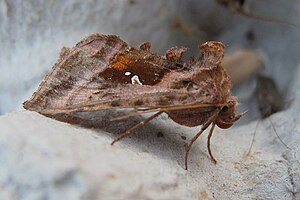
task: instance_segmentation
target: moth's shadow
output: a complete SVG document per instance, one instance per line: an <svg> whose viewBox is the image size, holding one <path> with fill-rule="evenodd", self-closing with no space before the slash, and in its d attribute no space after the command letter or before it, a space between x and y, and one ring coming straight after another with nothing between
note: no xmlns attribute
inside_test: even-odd
<svg viewBox="0 0 300 200"><path fill-rule="evenodd" d="M164 123L158 123L164 120L168 120L166 114L162 116L154 119L149 123L133 131L131 135L119 141L115 145L122 143L137 149L137 150L154 154L165 160L172 160L172 162L176 162L183 166L183 162L185 149L185 144L189 141L186 138L187 134L172 125L176 125L173 121L171 126ZM91 128L97 131L97 130L105 131L112 137L112 141L131 127L148 118L145 116L136 116L123 120L111 121L113 117L125 115L124 111L98 111L100 112L88 113L78 113L70 117L70 115L66 116L55 116L56 119L87 128Z"/></svg>

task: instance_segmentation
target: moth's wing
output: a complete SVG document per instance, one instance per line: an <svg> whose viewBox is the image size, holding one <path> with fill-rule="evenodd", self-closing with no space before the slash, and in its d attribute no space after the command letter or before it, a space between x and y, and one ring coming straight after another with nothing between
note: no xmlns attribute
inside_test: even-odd
<svg viewBox="0 0 300 200"><path fill-rule="evenodd" d="M46 76L35 93L33 95L30 100L23 103L25 109L41 112L49 107L57 107L58 109L62 108L70 95L75 92L78 88L87 86L90 87L91 93L97 91L98 87L103 87L106 82L96 75L104 70L114 55L118 53L120 50L128 47L128 45L117 37L115 36L109 36L97 34L94 34L81 41L72 49L64 47L61 51L59 59L52 69L51 73Z"/></svg>
<svg viewBox="0 0 300 200"><path fill-rule="evenodd" d="M91 89L92 85L77 87L75 88L64 96L60 95L53 99L47 96L42 96L43 99L48 100L44 107L36 107L40 110L34 110L44 114L49 115L64 114L78 112L90 112L108 109L125 108L144 108L148 109L163 108L166 110L173 110L187 108L192 108L194 107L200 108L203 104L205 109L218 106L214 102L216 98L216 92L213 87L205 87L196 91L188 91L185 89L172 89L159 86L122 84L108 89L107 88L101 89Z"/></svg>
<svg viewBox="0 0 300 200"><path fill-rule="evenodd" d="M204 85L200 86L198 90L189 91L184 85L180 87L180 80L186 78L191 79L195 73L192 69L186 66L180 61L176 62L152 53L147 49L137 49L130 46L119 38L115 36L107 36L98 34L94 34L80 42L72 49L64 48L59 59L52 72L47 76L29 101L24 102L24 108L35 111L49 116L59 114L89 111L95 111L114 108L155 108L168 106L172 107L207 104L214 106L218 101L218 91L220 88L216 86L214 79L202 81ZM203 52L202 61L199 66L204 70L214 70L219 69L215 66L219 59L215 62L216 57L215 52L219 44L211 43L205 43L202 47Z"/></svg>
<svg viewBox="0 0 300 200"><path fill-rule="evenodd" d="M131 88L126 91L126 87L131 87L133 81L145 85L154 85L161 81L165 74L171 71L183 67L180 62L175 63L163 58L156 54L151 53L148 49L137 49L128 45L117 36L109 35L94 34L81 41L73 49L63 48L59 59L52 71L42 82L39 87L30 100L24 102L24 108L42 113L46 112L51 115L50 110L61 111L71 110L75 107L90 108L84 104L100 104L108 101L112 102L127 95L129 100L135 94L140 92L138 90L134 92L135 88ZM99 106L98 109L104 109L109 107L105 104L107 106ZM134 74L139 74L137 79ZM97 99L93 98L97 95Z"/></svg>
<svg viewBox="0 0 300 200"><path fill-rule="evenodd" d="M190 92L178 90L162 88L158 86L135 86L131 87L126 85L126 86L114 88L109 90L102 90L93 95L87 88L82 88L67 98L65 102L57 103L52 107L48 106L47 108L40 111L43 114L55 114L64 113L85 112L90 112L108 109L125 108L144 108L148 109L163 108L167 110L172 109L182 109L183 106L187 108L192 105L197 105L197 107L201 107L201 105L207 105L204 107L213 107L217 106L213 102L215 93L209 93L209 91L197 92ZM202 94L207 93L207 96ZM65 105L61 107L60 105Z"/></svg>
<svg viewBox="0 0 300 200"><path fill-rule="evenodd" d="M199 48L202 54L201 57L200 62L202 63L201 65L201 69L213 70L215 68L219 65L220 65L224 57L224 45L220 42L212 41L208 41L210 42L206 42L201 45L199 45Z"/></svg>

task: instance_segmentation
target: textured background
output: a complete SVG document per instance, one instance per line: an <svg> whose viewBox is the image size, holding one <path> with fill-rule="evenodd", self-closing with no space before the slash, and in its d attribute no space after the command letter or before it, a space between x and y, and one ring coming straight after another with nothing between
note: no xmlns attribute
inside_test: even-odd
<svg viewBox="0 0 300 200"><path fill-rule="evenodd" d="M181 127L163 116L137 131L135 135L122 141L114 147L109 146L110 141L134 122L117 126L108 123L106 129L87 129L58 122L28 111L14 112L0 117L0 199L171 199L255 199L300 199L300 187L299 110L300 44L299 29L286 25L257 21L232 13L210 0L163 1L131 0L90 0L42 1L0 0L0 41L2 49L0 55L0 113L4 114L16 110L21 110L21 101L28 99L46 73L50 71L57 58L61 47L66 46L71 47L82 38L93 32L118 35L132 45L138 45L144 41L151 41L153 51L163 53L171 46L189 46L189 55L199 55L197 45L206 40L218 40L224 43L228 52L242 47L255 48L263 57L266 66L262 72L274 78L289 107L284 111L271 116L282 140L286 142L290 149L285 148L278 140L268 120L261 121L258 127L252 155L246 156L257 121L248 122L257 115L253 93L255 82L251 79L235 90L242 102L241 109L250 111L243 121L249 123L227 130L217 130L213 137L212 147L219 164L214 166L207 156L205 136L198 141L191 152L189 171L183 171L183 160L184 144L200 129ZM299 22L300 3L294 0L280 1L267 1L248 0L246 6L253 12L294 23ZM254 32L254 40L247 37L248 32ZM187 136L186 141L180 136Z"/></svg>

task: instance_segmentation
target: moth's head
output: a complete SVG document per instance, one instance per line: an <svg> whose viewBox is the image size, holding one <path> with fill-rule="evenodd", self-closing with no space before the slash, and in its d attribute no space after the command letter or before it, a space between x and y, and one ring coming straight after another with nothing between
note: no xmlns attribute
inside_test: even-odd
<svg viewBox="0 0 300 200"><path fill-rule="evenodd" d="M227 102L221 109L215 123L216 123L217 126L223 129L225 129L229 128L238 120L244 115L247 113L245 112L244 112L238 115L236 115L236 111L238 103L237 98L235 97L231 97Z"/></svg>

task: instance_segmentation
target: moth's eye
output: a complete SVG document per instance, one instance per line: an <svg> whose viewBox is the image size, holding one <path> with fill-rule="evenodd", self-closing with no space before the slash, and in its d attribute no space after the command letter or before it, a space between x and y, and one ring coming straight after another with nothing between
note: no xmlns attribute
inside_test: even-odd
<svg viewBox="0 0 300 200"><path fill-rule="evenodd" d="M235 118L233 116L229 116L229 117L227 118L231 120Z"/></svg>
<svg viewBox="0 0 300 200"><path fill-rule="evenodd" d="M227 112L229 108L227 107L229 106L224 106L223 108L222 106L221 112Z"/></svg>

